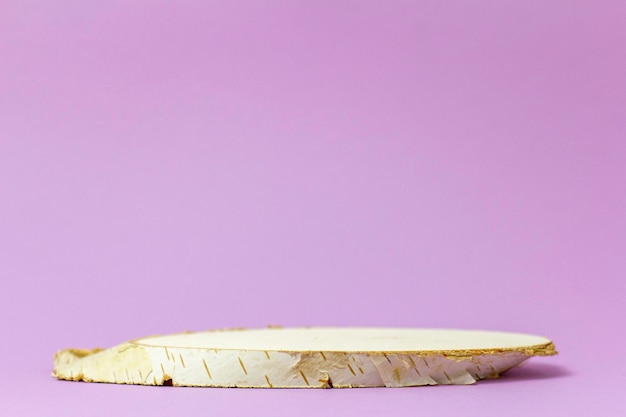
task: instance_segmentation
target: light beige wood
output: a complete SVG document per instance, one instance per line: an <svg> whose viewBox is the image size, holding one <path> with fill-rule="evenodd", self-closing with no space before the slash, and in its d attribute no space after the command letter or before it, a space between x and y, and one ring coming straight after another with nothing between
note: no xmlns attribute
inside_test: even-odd
<svg viewBox="0 0 626 417"><path fill-rule="evenodd" d="M245 330L224 330L148 337L124 343L109 349L80 350L68 349L57 353L53 375L60 379L80 381L129 384L225 387L305 388L352 387L391 387L448 384L471 384L481 379L493 378L533 356L546 356L556 354L553 343L544 337L513 333L459 330L427 329L351 328L269 328Z"/></svg>

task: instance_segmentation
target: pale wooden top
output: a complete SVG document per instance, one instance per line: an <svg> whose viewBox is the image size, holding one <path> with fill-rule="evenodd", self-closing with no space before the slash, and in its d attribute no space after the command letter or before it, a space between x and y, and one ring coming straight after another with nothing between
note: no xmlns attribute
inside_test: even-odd
<svg viewBox="0 0 626 417"><path fill-rule="evenodd" d="M280 351L375 352L437 352L507 350L522 350L527 347L552 346L551 341L544 337L524 334L486 331L436 329L376 328L321 328L275 328L240 330L226 330L156 336L136 340L131 343L152 346L162 346L174 348L191 348Z"/></svg>

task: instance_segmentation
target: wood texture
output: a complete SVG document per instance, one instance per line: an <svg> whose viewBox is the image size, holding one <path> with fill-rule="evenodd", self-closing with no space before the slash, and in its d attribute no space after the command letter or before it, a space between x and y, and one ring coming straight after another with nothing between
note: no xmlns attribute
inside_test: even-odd
<svg viewBox="0 0 626 417"><path fill-rule="evenodd" d="M553 343L548 338L512 333L426 329L326 328L300 328L292 329L270 328L247 330L224 330L142 338L107 349L82 350L69 349L58 352L55 357L54 377L66 380L128 384L222 387L294 388L393 387L445 384L472 384L481 379L496 378L509 369L534 356L556 355Z"/></svg>

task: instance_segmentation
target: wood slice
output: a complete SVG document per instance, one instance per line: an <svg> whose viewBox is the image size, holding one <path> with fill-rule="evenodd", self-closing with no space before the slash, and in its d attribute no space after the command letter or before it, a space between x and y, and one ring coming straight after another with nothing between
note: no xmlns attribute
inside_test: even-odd
<svg viewBox="0 0 626 417"><path fill-rule="evenodd" d="M509 369L534 356L556 355L554 344L544 337L523 334L483 331L427 329L355 328L269 328L244 330L221 330L141 338L107 349L82 350L68 349L56 353L53 376L65 380L126 384L213 387L302 388L395 387L446 384L472 384L481 379L496 378Z"/></svg>

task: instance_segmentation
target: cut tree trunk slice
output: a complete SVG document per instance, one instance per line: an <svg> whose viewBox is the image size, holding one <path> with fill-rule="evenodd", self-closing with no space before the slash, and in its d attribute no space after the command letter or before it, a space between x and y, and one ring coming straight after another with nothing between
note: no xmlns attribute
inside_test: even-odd
<svg viewBox="0 0 626 417"><path fill-rule="evenodd" d="M549 356L557 353L552 342L544 337L523 334L483 331L427 329L354 328L268 328L245 330L222 330L149 337L135 340L107 349L80 350L68 349L56 353L53 376L65 380L127 384L211 387L306 388L355 387L395 387L446 384L472 384L481 379L497 378L500 374L534 356Z"/></svg>

